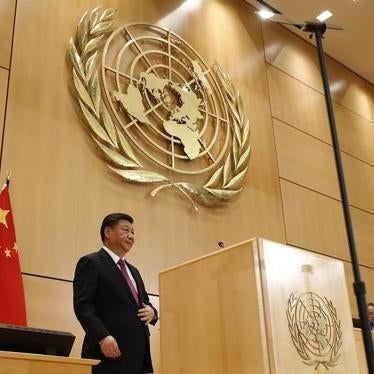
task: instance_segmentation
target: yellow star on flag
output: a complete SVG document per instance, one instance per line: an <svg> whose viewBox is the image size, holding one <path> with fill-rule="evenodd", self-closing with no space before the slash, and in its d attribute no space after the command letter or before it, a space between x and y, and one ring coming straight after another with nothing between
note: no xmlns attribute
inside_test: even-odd
<svg viewBox="0 0 374 374"><path fill-rule="evenodd" d="M18 253L18 247L16 242L15 241L13 249Z"/></svg>
<svg viewBox="0 0 374 374"><path fill-rule="evenodd" d="M5 255L6 258L11 257L11 251L10 250L6 248L4 251Z"/></svg>
<svg viewBox="0 0 374 374"><path fill-rule="evenodd" d="M6 219L7 214L11 211L7 210L4 210L0 208L0 224L2 223L8 228L7 224Z"/></svg>

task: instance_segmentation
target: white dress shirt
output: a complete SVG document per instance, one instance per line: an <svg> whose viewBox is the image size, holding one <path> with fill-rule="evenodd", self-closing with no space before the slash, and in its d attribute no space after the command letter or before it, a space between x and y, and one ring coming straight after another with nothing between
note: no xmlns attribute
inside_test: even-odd
<svg viewBox="0 0 374 374"><path fill-rule="evenodd" d="M109 255L120 270L121 270L120 266L119 266L118 262L120 258L119 256L107 247L103 245L102 247ZM132 274L127 265L125 260L125 268L128 274L130 279L136 290L138 292L137 286ZM123 259L124 261L124 258Z"/></svg>

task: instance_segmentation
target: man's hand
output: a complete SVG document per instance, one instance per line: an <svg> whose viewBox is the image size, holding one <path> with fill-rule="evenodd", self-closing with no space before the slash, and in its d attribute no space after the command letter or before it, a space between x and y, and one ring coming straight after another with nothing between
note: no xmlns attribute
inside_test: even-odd
<svg viewBox="0 0 374 374"><path fill-rule="evenodd" d="M121 356L121 353L118 346L116 339L112 336L108 335L110 336L107 336L99 342L100 348L102 352L106 357L111 358L117 358Z"/></svg>
<svg viewBox="0 0 374 374"><path fill-rule="evenodd" d="M154 318L155 314L153 308L152 308L148 305L143 303L143 308L139 309L138 312L138 316L142 322L143 321L147 326Z"/></svg>

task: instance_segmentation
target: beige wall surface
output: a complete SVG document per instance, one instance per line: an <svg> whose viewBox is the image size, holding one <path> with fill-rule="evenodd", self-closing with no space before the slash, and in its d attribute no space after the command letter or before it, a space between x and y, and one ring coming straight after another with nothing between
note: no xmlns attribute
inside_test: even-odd
<svg viewBox="0 0 374 374"><path fill-rule="evenodd" d="M264 48L277 153L287 243L345 260L348 289L350 295L353 314L357 316L357 308L352 289L352 273L339 191L334 176L336 172L334 162L331 156L331 139L324 101L323 90L317 55L315 48L279 25L267 22L263 24ZM374 273L372 256L374 235L371 224L374 218L373 203L373 184L374 172L373 163L374 151L372 146L374 137L373 115L374 86L331 58L327 57L328 72L334 105L336 122L342 154L354 229L362 276L367 286L367 301L374 299L374 291L371 286Z"/></svg>
<svg viewBox="0 0 374 374"><path fill-rule="evenodd" d="M252 152L244 189L239 198L230 206L218 209L200 208L198 214L191 209L188 202L172 191L163 192L153 199L149 196L150 187L125 183L108 169L88 133L73 96L71 68L66 52L69 39L75 32L77 24L83 13L98 5L94 0L39 1L19 0L15 11L15 1L2 1L7 8L0 14L7 19L0 24L8 30L0 33L0 74L0 117L6 112L0 176L3 180L9 168L13 173L10 187L23 272L43 277L61 277L61 281L25 276L29 322L43 327L66 328L81 337L82 333L71 310L71 281L77 259L85 253L97 250L100 245L98 230L103 216L112 211L126 211L135 217L136 243L128 258L141 270L149 292L158 293L158 274L160 270L214 251L221 240L228 246L256 236L283 243L287 243L345 260L347 277L350 283L349 257L321 81L315 48L280 26L268 23L262 24L243 0L203 0L197 8L186 10L180 0L106 0L101 3L104 8L116 7L118 25L140 21L164 26L171 29L192 45L209 65L218 62L231 77L243 99L245 111L250 119ZM374 179L373 127L374 115L374 91L373 86L328 57L329 72L344 162L363 277L367 284L374 276L374 260L372 255L374 208L372 183ZM59 316L60 303L64 303L65 316L52 321L44 317L46 312ZM158 332L156 327L152 344L156 363L158 359ZM368 285L369 298L374 298L374 290ZM60 299L54 296L53 287L59 289ZM356 313L354 301L351 296L352 310ZM79 339L73 354L79 352ZM6 95L9 66L10 82Z"/></svg>
<svg viewBox="0 0 374 374"><path fill-rule="evenodd" d="M10 61L11 50L13 29L14 24L15 12L16 0L2 0L0 3L0 66L4 68L9 69Z"/></svg>

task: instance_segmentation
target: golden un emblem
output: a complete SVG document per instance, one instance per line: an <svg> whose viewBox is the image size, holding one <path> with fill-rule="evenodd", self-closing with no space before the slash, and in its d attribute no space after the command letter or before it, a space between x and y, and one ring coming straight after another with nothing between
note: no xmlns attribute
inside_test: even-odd
<svg viewBox="0 0 374 374"><path fill-rule="evenodd" d="M312 292L306 292L297 297L297 293L292 293L289 298L286 313L290 335L292 341L298 353L306 365L313 366L316 371L320 365L324 366L327 370L337 365L340 356L339 352L342 344L342 337L341 322L338 318L336 309L331 301Z"/></svg>
<svg viewBox="0 0 374 374"><path fill-rule="evenodd" d="M242 100L238 91L229 78L216 63L210 68L193 48L180 37L171 31L155 25L135 23L113 29L115 10L97 8L84 14L79 23L75 37L70 40L69 53L73 69L73 80L79 105L94 140L107 160L108 167L128 182L154 185L151 197L167 188L174 188L190 201L195 210L198 203L211 207L226 205L243 189L250 155L249 122L244 112ZM202 185L195 184L202 179Z"/></svg>

